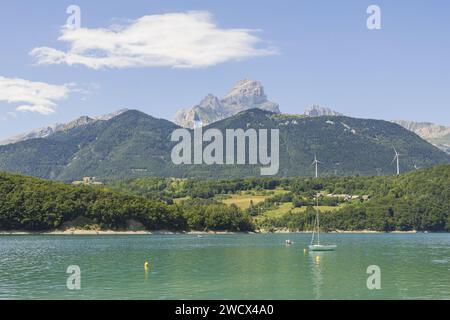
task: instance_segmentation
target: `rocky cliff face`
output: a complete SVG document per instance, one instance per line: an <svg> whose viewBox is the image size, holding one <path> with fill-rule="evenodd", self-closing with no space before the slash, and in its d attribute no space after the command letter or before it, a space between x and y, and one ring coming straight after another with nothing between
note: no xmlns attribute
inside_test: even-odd
<svg viewBox="0 0 450 320"><path fill-rule="evenodd" d="M394 120L393 122L398 124L407 129L415 133L424 139L450 154L450 127L448 127L427 122L417 122L401 120Z"/></svg>
<svg viewBox="0 0 450 320"><path fill-rule="evenodd" d="M423 138L426 139L440 138L450 134L450 127L447 127L427 122L417 122L401 120L394 120L393 122L398 124L409 130L414 132Z"/></svg>
<svg viewBox="0 0 450 320"><path fill-rule="evenodd" d="M256 108L277 113L280 113L279 104L269 101L264 91L264 88L260 82L249 79L245 79L238 81L228 94L224 98L220 99L211 94L207 95L199 104L191 108L183 109L177 112L174 118L174 122L184 127L192 128L199 125L206 125L229 117L246 110Z"/></svg>

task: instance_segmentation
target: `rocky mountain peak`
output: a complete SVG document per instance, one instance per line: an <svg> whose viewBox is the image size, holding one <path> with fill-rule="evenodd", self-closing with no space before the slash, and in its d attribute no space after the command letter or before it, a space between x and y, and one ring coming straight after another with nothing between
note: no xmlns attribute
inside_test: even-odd
<svg viewBox="0 0 450 320"><path fill-rule="evenodd" d="M201 107L207 107L216 109L221 107L221 104L219 98L211 94L208 94L199 104L198 106Z"/></svg>
<svg viewBox="0 0 450 320"><path fill-rule="evenodd" d="M224 119L245 110L256 108L273 112L280 113L279 104L269 101L264 91L264 88L259 81L248 79L244 79L237 82L230 91L224 98L220 99L211 94L207 95L199 104L191 108L182 109L177 112L174 118L174 122L182 126L192 128L199 122L204 125Z"/></svg>
<svg viewBox="0 0 450 320"><path fill-rule="evenodd" d="M245 79L237 82L231 90L223 99L223 101L229 104L253 105L257 104L261 104L267 102L267 97L264 92L264 88L260 82L249 79Z"/></svg>
<svg viewBox="0 0 450 320"><path fill-rule="evenodd" d="M82 126L95 122L96 120L91 118L87 116L82 116L66 124L57 125L54 127L55 131L58 131L69 130L76 127Z"/></svg>
<svg viewBox="0 0 450 320"><path fill-rule="evenodd" d="M311 117L328 116L343 116L343 114L333 110L329 108L318 106L320 105L313 105L311 106L306 108L304 114L307 116Z"/></svg>
<svg viewBox="0 0 450 320"><path fill-rule="evenodd" d="M111 119L117 116L130 110L126 108L124 108L110 113L97 116L96 115L93 119L97 120L101 120L106 121Z"/></svg>

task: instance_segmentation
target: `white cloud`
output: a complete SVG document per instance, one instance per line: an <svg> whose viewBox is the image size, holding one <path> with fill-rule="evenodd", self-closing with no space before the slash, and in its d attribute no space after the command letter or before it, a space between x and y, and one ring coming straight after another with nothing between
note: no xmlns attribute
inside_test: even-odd
<svg viewBox="0 0 450 320"><path fill-rule="evenodd" d="M70 44L67 52L48 47L38 47L33 49L30 54L36 58L38 64L53 64L84 65L93 69L112 68L147 67L200 68L211 66L231 60L238 60L246 58L276 54L277 50L271 47L261 48L262 40L252 34L255 30L243 29L221 29L214 22L210 13L203 11L193 11L184 13L173 13L144 16L125 25L94 29L82 28L73 30L63 27L58 40Z"/></svg>
<svg viewBox="0 0 450 320"><path fill-rule="evenodd" d="M8 78L0 76L0 101L17 105L16 110L23 111L35 112L46 115L55 112L57 102L66 99L73 85L69 84L61 85L53 85L42 82L34 82L18 78Z"/></svg>

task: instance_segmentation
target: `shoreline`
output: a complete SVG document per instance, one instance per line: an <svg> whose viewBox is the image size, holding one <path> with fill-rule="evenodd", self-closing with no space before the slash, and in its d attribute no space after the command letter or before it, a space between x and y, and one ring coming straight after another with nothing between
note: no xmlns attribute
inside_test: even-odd
<svg viewBox="0 0 450 320"><path fill-rule="evenodd" d="M194 231L190 232L186 232L164 231L165 230L157 231L146 231L106 230L93 230L73 229L68 230L64 230L42 231L0 231L0 236L3 235L177 235L188 234L195 235L218 234L236 234L242 232L229 232L225 231L221 232L220 231L216 232L210 231L206 232Z"/></svg>
<svg viewBox="0 0 450 320"><path fill-rule="evenodd" d="M199 236L204 235L221 235L244 234L254 235L259 234L311 234L313 231L297 231L293 232L286 230L276 230L273 232L269 232L265 230L257 230L253 232L242 232L220 231L184 231L179 232L163 230L157 231L150 231L110 230L95 230L73 229L68 229L66 230L38 231L22 231L18 230L4 231L0 231L0 236L9 235L91 235L95 236L100 235L195 235ZM407 234L430 233L434 233L436 232L418 231L413 230L411 231L395 231L387 232L367 230L348 231L340 230L336 230L322 233L327 234Z"/></svg>

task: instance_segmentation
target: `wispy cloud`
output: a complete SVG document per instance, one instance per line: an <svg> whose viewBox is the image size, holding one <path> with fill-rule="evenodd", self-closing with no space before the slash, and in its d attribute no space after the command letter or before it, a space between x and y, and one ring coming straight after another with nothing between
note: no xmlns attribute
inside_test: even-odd
<svg viewBox="0 0 450 320"><path fill-rule="evenodd" d="M28 80L17 78L8 78L0 76L0 101L16 105L16 110L23 111L35 112L46 115L54 113L58 102L59 101L67 99L73 85L72 84L58 85L54 85L42 82L33 82Z"/></svg>
<svg viewBox="0 0 450 320"><path fill-rule="evenodd" d="M69 44L68 52L49 47L38 47L33 49L30 54L35 58L38 64L53 64L84 65L92 69L113 68L148 67L201 68L215 65L232 60L238 60L252 57L272 55L277 53L277 49L270 47L261 47L263 41L254 35L255 30L243 29L227 29L219 28L214 22L210 13L203 11L193 11L184 13L173 13L144 16L125 25L115 25L108 28L100 28L94 29L82 28L73 30L63 27L58 40Z"/></svg>

